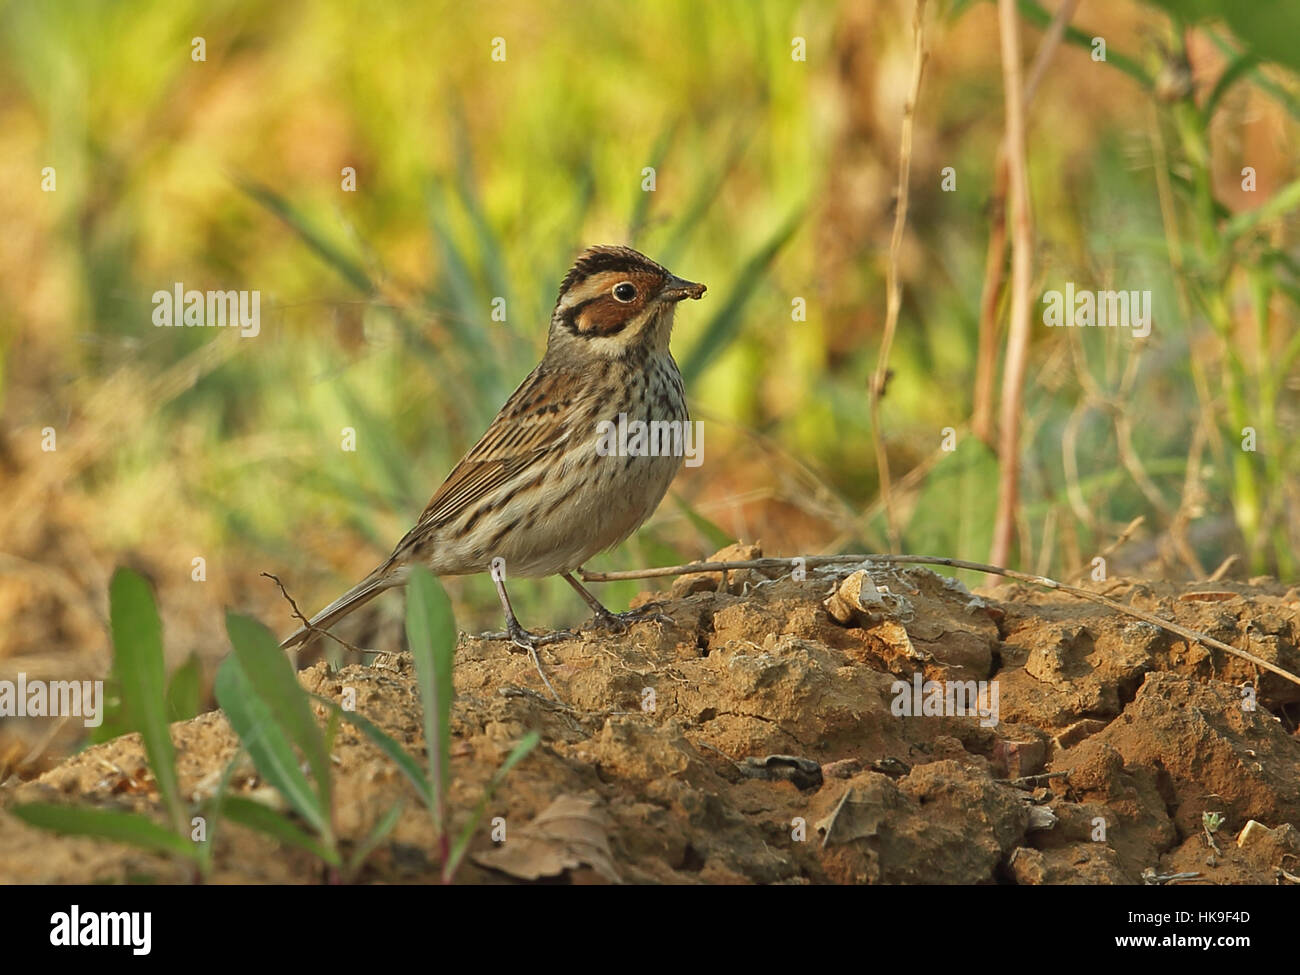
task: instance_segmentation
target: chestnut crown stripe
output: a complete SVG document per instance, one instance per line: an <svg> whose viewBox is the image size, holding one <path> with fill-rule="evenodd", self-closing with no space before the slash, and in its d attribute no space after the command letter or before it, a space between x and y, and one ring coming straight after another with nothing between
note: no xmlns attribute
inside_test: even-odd
<svg viewBox="0 0 1300 975"><path fill-rule="evenodd" d="M603 245L590 248L579 256L563 280L553 315L568 332L584 338L608 338L618 335L646 314L645 296L652 293L671 276L665 268L638 252L626 247ZM624 278L636 288L631 299L611 297L611 290Z"/></svg>
<svg viewBox="0 0 1300 975"><path fill-rule="evenodd" d="M635 271L650 272L667 278L670 274L665 268L636 251L628 247L603 245L590 248L581 254L562 280L557 298L557 304L571 288L592 275L603 272L631 272Z"/></svg>

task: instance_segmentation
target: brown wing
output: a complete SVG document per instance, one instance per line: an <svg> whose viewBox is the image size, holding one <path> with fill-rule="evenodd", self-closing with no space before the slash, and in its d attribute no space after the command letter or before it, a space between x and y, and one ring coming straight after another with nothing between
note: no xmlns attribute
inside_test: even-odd
<svg viewBox="0 0 1300 975"><path fill-rule="evenodd" d="M571 374L544 372L539 367L524 380L507 401L478 442L455 467L434 494L412 530L398 544L395 555L428 526L443 523L453 518L522 471L535 465L566 441L573 432L572 404L581 387L581 377Z"/></svg>

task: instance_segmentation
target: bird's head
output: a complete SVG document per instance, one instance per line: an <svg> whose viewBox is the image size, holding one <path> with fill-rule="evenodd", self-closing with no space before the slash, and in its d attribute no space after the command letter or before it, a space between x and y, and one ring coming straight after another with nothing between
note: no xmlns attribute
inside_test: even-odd
<svg viewBox="0 0 1300 975"><path fill-rule="evenodd" d="M707 286L683 280L641 253L627 247L603 245L588 248L577 259L563 279L551 320L547 356L620 358L635 352L667 351L676 304L687 298L700 299Z"/></svg>

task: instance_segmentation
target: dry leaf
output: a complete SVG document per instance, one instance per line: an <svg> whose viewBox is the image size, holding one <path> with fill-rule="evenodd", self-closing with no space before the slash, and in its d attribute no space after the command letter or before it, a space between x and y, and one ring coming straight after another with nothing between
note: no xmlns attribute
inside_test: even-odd
<svg viewBox="0 0 1300 975"><path fill-rule="evenodd" d="M613 864L608 837L610 822L599 802L574 796L560 796L530 823L508 833L506 841L501 847L473 855L472 859L481 866L524 880L558 876L566 871L588 866L610 883L622 882Z"/></svg>
<svg viewBox="0 0 1300 975"><path fill-rule="evenodd" d="M823 836L822 848L847 844L859 839L876 836L892 810L898 806L897 790L890 783L886 789L877 783L871 783L863 787L851 787L847 789L834 809L826 818L815 824L815 828Z"/></svg>
<svg viewBox="0 0 1300 975"><path fill-rule="evenodd" d="M835 621L844 626L874 626L882 621L893 622L888 618L898 616L910 616L910 606L906 600L884 587L877 587L867 570L858 570L851 573L838 583L835 590L823 603L828 613ZM904 630L902 639L908 639Z"/></svg>

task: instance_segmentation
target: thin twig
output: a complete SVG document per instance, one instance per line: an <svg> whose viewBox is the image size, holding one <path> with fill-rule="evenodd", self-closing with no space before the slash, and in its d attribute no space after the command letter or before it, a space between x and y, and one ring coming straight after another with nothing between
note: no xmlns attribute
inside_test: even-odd
<svg viewBox="0 0 1300 975"><path fill-rule="evenodd" d="M871 563L936 565L999 576L1061 592L1110 608L1125 615L1152 624L1176 635L1248 661L1300 686L1300 677L1246 651L1241 650L1201 632L1090 591L1043 576L957 558L888 554L854 554L837 556L769 557L750 560L702 562L640 570L605 572L578 571L583 582L606 582L636 579L645 579L746 569L765 570L791 570L797 567L810 569L826 565L853 565Z"/></svg>
<svg viewBox="0 0 1300 975"><path fill-rule="evenodd" d="M1095 514L1087 504L1079 478L1077 444L1080 427L1084 418L1091 409L1089 401L1085 398L1075 404L1063 428L1061 439L1061 452L1067 499L1076 519L1095 534L1100 532L1101 527Z"/></svg>
<svg viewBox="0 0 1300 975"><path fill-rule="evenodd" d="M1109 544L1101 550L1094 556L1108 561L1112 554L1122 546L1146 520L1146 515L1139 515L1129 522ZM1091 563L1080 563L1070 572L1064 574L1069 577L1077 576L1087 573L1091 567Z"/></svg>
<svg viewBox="0 0 1300 975"><path fill-rule="evenodd" d="M9 780L12 774L16 774L33 767L37 761L45 752L69 720L69 715L65 714L50 725L48 729L38 740L23 758L19 760L7 770L0 765L0 786Z"/></svg>
<svg viewBox="0 0 1300 975"><path fill-rule="evenodd" d="M1198 872L1184 872L1169 874L1158 874L1151 868L1147 868L1141 875L1145 885L1163 885L1169 883L1177 884L1182 881L1199 879L1202 875Z"/></svg>
<svg viewBox="0 0 1300 975"><path fill-rule="evenodd" d="M551 695L555 702L561 705L566 704L555 691L548 678L541 663L539 655L534 647L525 645L539 676L547 690Z"/></svg>
<svg viewBox="0 0 1300 975"><path fill-rule="evenodd" d="M1079 334L1071 331L1068 343L1076 379L1083 394L1071 414L1062 437L1062 447L1068 494L1077 517L1094 528L1098 527L1086 505L1077 481L1076 437L1079 424L1086 412L1094 410L1109 417L1116 435L1116 449L1121 464L1130 477L1168 524L1168 544L1197 579L1206 573L1185 535L1185 526L1190 519L1189 506L1194 501L1186 492L1194 491L1203 441L1201 423L1196 427L1186 469L1185 492L1178 509L1172 510L1145 469L1132 442L1132 427L1129 414L1144 344L1139 341L1131 347L1121 383L1113 393L1107 393L1090 373ZM1161 559L1166 559L1162 546Z"/></svg>
<svg viewBox="0 0 1300 975"><path fill-rule="evenodd" d="M1210 432L1203 421L1204 417L1199 417L1194 425L1179 505L1169 525L1169 533L1172 543L1182 559L1198 578L1206 576L1206 569L1200 561L1187 534L1188 527L1205 501L1205 491L1201 482L1201 458Z"/></svg>
<svg viewBox="0 0 1300 975"><path fill-rule="evenodd" d="M1054 15L1051 23L1045 31L1024 85L1023 98L1024 105L1027 112L1052 60L1078 5L1079 0L1064 0Z"/></svg>
<svg viewBox="0 0 1300 975"><path fill-rule="evenodd" d="M1146 521L1146 515L1139 515L1133 519L1126 525L1115 539L1099 553L1103 558L1107 558L1131 537L1134 532Z"/></svg>
<svg viewBox="0 0 1300 975"><path fill-rule="evenodd" d="M883 499L877 498L861 511L848 527L839 533L831 542L824 546L824 550L834 550L855 541L862 543L864 539L868 542L874 534L870 522L883 507ZM931 470L950 455L937 443L928 456L923 458L901 478L895 484L900 493L909 492L923 482ZM956 435L959 442L965 431L965 427L957 427Z"/></svg>
<svg viewBox="0 0 1300 975"><path fill-rule="evenodd" d="M1027 776L1016 778L996 779L996 783L1009 785L1015 787L1035 786L1047 783L1054 779L1063 778L1067 780L1073 770L1058 771Z"/></svg>
<svg viewBox="0 0 1300 975"><path fill-rule="evenodd" d="M899 165L894 224L891 239L887 283L887 303L885 324L875 372L871 382L870 397L871 426L881 494L885 509L887 531L891 548L896 550L902 545L893 498L888 458L880 422L880 401L885 392L889 374L888 363L901 305L901 286L899 280L899 265L908 207L914 118L926 56L924 45L924 19L925 0L916 0L914 15L914 54L910 88L904 107L900 136Z"/></svg>
<svg viewBox="0 0 1300 975"><path fill-rule="evenodd" d="M336 636L332 633L318 626L313 625L309 619L301 612L296 602L288 592L281 580L276 575L262 571L261 575L270 579L276 583L285 599L289 602L294 616L300 621L307 630L313 634L326 636L348 650L360 655L365 652Z"/></svg>
<svg viewBox="0 0 1300 975"><path fill-rule="evenodd" d="M1144 468L1132 441L1132 424L1129 411L1117 410L1112 413L1112 422L1116 435L1116 449L1120 461L1134 482L1150 503L1167 522L1172 520L1173 512L1165 499Z"/></svg>
<svg viewBox="0 0 1300 975"><path fill-rule="evenodd" d="M1222 560L1224 561L1206 578L1206 582L1218 582L1225 578L1228 572L1240 559L1240 555L1235 553Z"/></svg>
<svg viewBox="0 0 1300 975"><path fill-rule="evenodd" d="M1055 534L1060 516L1060 506L1054 504L1046 511L1043 521L1042 535L1038 559L1034 566L1035 574L1045 574L1051 570L1051 562L1056 546Z"/></svg>

